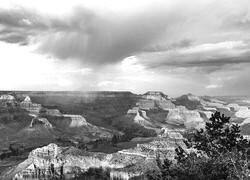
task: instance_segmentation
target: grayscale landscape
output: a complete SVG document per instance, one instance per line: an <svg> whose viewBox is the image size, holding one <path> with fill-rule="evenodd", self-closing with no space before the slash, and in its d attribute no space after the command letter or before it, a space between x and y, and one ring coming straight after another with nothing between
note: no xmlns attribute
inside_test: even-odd
<svg viewBox="0 0 250 180"><path fill-rule="evenodd" d="M0 5L0 180L250 180L250 31L250 2L246 0L94 0L50 0L1 0Z"/></svg>

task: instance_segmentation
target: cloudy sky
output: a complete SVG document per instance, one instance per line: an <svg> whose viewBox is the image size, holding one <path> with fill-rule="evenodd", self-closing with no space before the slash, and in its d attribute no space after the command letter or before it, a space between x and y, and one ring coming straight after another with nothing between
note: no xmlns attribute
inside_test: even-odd
<svg viewBox="0 0 250 180"><path fill-rule="evenodd" d="M79 90L83 91L96 90L127 90L136 93L142 93L149 90L160 90L172 96L176 96L189 92L200 95L250 95L250 0L132 0L31 0L1 0L0 9L0 89L5 90Z"/></svg>

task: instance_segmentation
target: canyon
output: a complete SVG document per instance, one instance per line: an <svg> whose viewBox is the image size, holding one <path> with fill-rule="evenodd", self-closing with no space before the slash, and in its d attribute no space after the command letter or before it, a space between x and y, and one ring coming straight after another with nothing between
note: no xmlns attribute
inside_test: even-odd
<svg viewBox="0 0 250 180"><path fill-rule="evenodd" d="M71 178L75 176L77 172L85 172L92 168L98 168L109 169L110 179L130 179L134 177L142 177L148 170L157 169L156 162L157 156L173 159L175 152L175 148L179 145L186 149L183 140L186 131L203 128L208 120L215 111L220 111L231 118L231 122L240 124L244 136L249 136L250 116L249 104L246 98L240 103L229 98L223 97L196 96L192 94L188 94L175 98L170 97L161 92L151 91L141 95L137 95L130 92L17 92L1 92L0 99L0 124L1 134L0 143L1 157L3 164L0 169L1 173L0 177L6 179L33 179L41 177L50 179L54 176ZM13 147L19 151L13 154Z"/></svg>

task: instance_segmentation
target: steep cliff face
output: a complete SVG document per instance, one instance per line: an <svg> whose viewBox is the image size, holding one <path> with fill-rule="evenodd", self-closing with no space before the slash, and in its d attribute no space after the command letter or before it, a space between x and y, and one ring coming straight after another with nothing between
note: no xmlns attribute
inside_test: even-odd
<svg viewBox="0 0 250 180"><path fill-rule="evenodd" d="M75 127L88 126L89 124L84 117L80 115L75 115L65 114L62 116L70 118L71 120L69 127Z"/></svg>
<svg viewBox="0 0 250 180"><path fill-rule="evenodd" d="M145 111L139 110L141 111L137 111L136 116L134 118L134 122L137 123L146 128L151 128L155 126L150 122L150 120L147 116Z"/></svg>
<svg viewBox="0 0 250 180"><path fill-rule="evenodd" d="M186 128L200 128L204 127L205 124L204 119L202 119L198 111L194 110L189 110L187 109L183 106L179 106L174 109L169 110L168 116L166 118L166 122L171 124L184 125L185 125Z"/></svg>
<svg viewBox="0 0 250 180"><path fill-rule="evenodd" d="M163 95L165 94L158 92L157 94L156 92L154 93L152 95L152 93L145 95L143 95L141 99L137 102L137 106L141 109L147 110L151 110L160 108L166 110L174 108L175 106L171 101L171 100L167 98L167 95Z"/></svg>
<svg viewBox="0 0 250 180"><path fill-rule="evenodd" d="M84 151L71 147L60 147L55 144L50 144L41 148L38 148L29 153L28 159L18 165L17 167L12 169L5 177L12 177L18 179L29 178L31 179L48 177L68 177L74 174L74 170L78 168L84 171L88 170L90 168L110 168L111 170L110 177L122 177L122 179L128 179L134 176L140 175L148 170L156 167L155 161L156 155L160 153L167 154L170 159L174 157L175 152L174 150L178 144L185 148L182 138L175 139L175 137L181 137L175 132L168 131L168 136L159 138L155 138L151 143L139 144L134 148L120 151L112 154L98 153Z"/></svg>
<svg viewBox="0 0 250 180"><path fill-rule="evenodd" d="M27 95L36 103L41 104L46 107L51 107L58 109L63 113L74 114L82 114L83 112L86 114L93 113L97 116L111 116L126 112L132 105L134 105L137 100L138 96L129 92L115 92L109 91L111 92L102 91L80 92L59 92L53 91L55 92L16 92L17 95L21 97Z"/></svg>
<svg viewBox="0 0 250 180"><path fill-rule="evenodd" d="M127 111L127 114L133 114L135 115L134 120L134 122L148 129L153 129L156 131L158 131L161 125L157 122L159 118L163 113L161 112L163 112L167 113L169 109L171 109L175 108L175 106L168 97L168 96L162 93L163 92L154 91L150 91L141 96L141 97L138 101L135 106ZM149 113L151 116L152 114L151 119L147 114ZM158 113L160 114L158 117ZM162 118L165 119L165 117Z"/></svg>
<svg viewBox="0 0 250 180"><path fill-rule="evenodd" d="M58 147L57 145L53 144L49 144L49 145L32 151L29 156L27 160L20 164L17 168L13 170L13 174L10 175L17 179L32 178L40 178L47 177L48 179L57 176L67 176L74 175L74 169L79 168L82 170L86 170L90 168L90 167L95 168L103 167L104 168L114 168L118 169L133 165L137 161L141 159L141 157L128 156L124 156L124 154L117 153L115 154L93 153L89 152L83 152L77 149L71 147L67 148Z"/></svg>

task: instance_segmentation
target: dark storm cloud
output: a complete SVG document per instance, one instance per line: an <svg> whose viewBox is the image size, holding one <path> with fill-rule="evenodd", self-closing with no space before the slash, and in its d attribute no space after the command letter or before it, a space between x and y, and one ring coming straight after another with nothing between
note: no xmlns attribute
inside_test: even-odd
<svg viewBox="0 0 250 180"><path fill-rule="evenodd" d="M121 59L143 50L144 47L152 43L160 37L164 32L166 25L165 21L169 21L172 17L166 17L162 12L154 13L146 12L139 15L128 17L109 17L101 17L97 14L92 14L92 16L87 19L81 13L83 9L79 9L69 21L73 21L80 25L80 28L70 32L61 31L57 31L56 34L48 34L44 42L41 46L41 50L44 52L49 52L62 59L72 58L81 59L84 63L99 64L97 65L120 61Z"/></svg>
<svg viewBox="0 0 250 180"><path fill-rule="evenodd" d="M178 68L201 68L205 72L212 72L222 68L227 65L235 65L245 63L247 64L250 63L250 44L248 40L243 41L228 41L216 43L206 44L191 45L180 47L173 49L165 51L153 52L141 53L138 57L143 65L150 69Z"/></svg>
<svg viewBox="0 0 250 180"><path fill-rule="evenodd" d="M71 13L64 17L52 17L22 8L13 9L0 11L0 23L3 27L0 31L0 40L11 43L18 43L24 45L33 43L38 44L38 52L52 55L60 59L77 59L86 64L106 64L119 61L123 58L139 52L143 51L145 47L149 45L161 37L165 32L167 24L174 24L176 17L169 15L158 7L158 11L151 11L151 8L135 15L120 16L110 13L99 13L80 7L78 7ZM186 42L181 42L185 45ZM173 46L179 46L178 44Z"/></svg>
<svg viewBox="0 0 250 180"><path fill-rule="evenodd" d="M26 35L17 33L2 33L2 35L0 35L0 41L4 41L8 43L17 43L21 45L27 45L28 41L27 34Z"/></svg>
<svg viewBox="0 0 250 180"><path fill-rule="evenodd" d="M21 45L26 45L30 43L29 37L36 37L37 35L50 30L55 30L63 27L65 28L66 27L63 23L58 20L54 18L46 17L31 10L26 9L19 6L18 8L12 9L0 9L0 40L3 41L10 43L17 43Z"/></svg>

